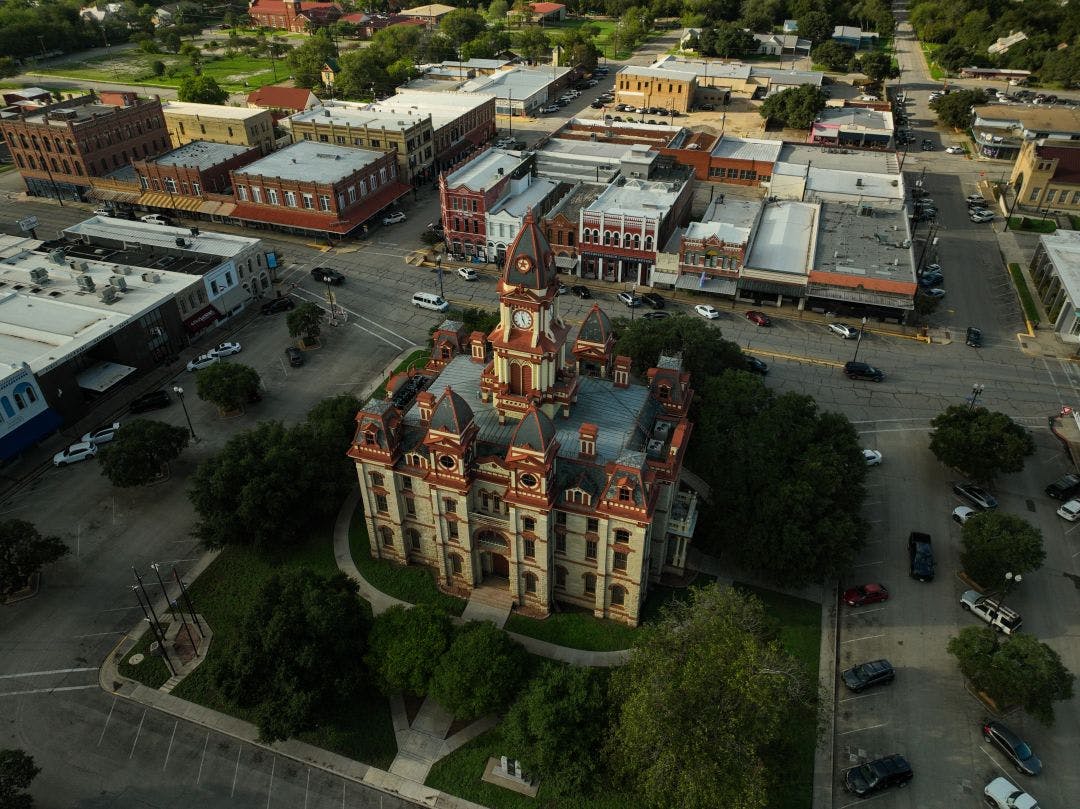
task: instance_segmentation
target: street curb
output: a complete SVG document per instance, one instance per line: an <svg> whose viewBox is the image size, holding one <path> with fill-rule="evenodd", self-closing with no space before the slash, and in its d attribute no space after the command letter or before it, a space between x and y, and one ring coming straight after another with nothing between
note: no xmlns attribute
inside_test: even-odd
<svg viewBox="0 0 1080 809"><path fill-rule="evenodd" d="M839 585L835 584L830 588L824 588L821 616L821 638L819 654L819 693L826 710L818 711L824 725L815 752L815 758L812 801L812 809L833 809L834 773L836 753L836 694L839 663Z"/></svg>

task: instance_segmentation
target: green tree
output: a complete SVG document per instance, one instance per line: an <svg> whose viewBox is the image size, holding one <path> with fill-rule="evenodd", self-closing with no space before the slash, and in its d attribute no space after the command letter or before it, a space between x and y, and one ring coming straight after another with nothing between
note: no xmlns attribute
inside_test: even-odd
<svg viewBox="0 0 1080 809"><path fill-rule="evenodd" d="M1009 589L1012 583L1006 580L1006 573L1027 574L1041 567L1046 555L1043 546L1041 531L1018 516L994 510L977 514L963 525L961 559L964 570L977 582L990 590Z"/></svg>
<svg viewBox="0 0 1080 809"><path fill-rule="evenodd" d="M981 90L976 89L951 92L930 102L931 108L936 112L939 123L958 129L967 129L971 124L973 119L971 107L985 104L987 99L985 93Z"/></svg>
<svg viewBox="0 0 1080 809"><path fill-rule="evenodd" d="M1025 458L1033 454L1035 450L1034 442L1028 430L1003 413L990 411L982 407L973 408L967 405L953 405L933 419L930 449L938 460L979 482L988 483L1002 473L1014 473L1022 470Z"/></svg>
<svg viewBox="0 0 1080 809"><path fill-rule="evenodd" d="M364 671L358 664L364 653L367 628L356 583L339 573L327 578L303 567L274 574L262 587L247 613L241 618L238 637L232 654L216 658L213 673L215 683L228 700L254 714L262 742L272 743L318 727L363 687Z"/></svg>
<svg viewBox="0 0 1080 809"><path fill-rule="evenodd" d="M1045 725L1051 725L1054 719L1053 702L1072 699L1074 675L1064 666L1058 653L1032 635L1019 633L1004 638L988 626L968 626L948 642L948 650L957 660L962 673L976 690L984 692L1002 709L1017 705Z"/></svg>
<svg viewBox="0 0 1080 809"><path fill-rule="evenodd" d="M509 33L502 25L488 30L462 46L460 52L461 59L466 61L473 58L495 58L512 47L512 41Z"/></svg>
<svg viewBox="0 0 1080 809"><path fill-rule="evenodd" d="M180 49L182 42L180 35L175 29L171 28L159 32L159 38L164 49L172 53L178 53Z"/></svg>
<svg viewBox="0 0 1080 809"><path fill-rule="evenodd" d="M313 88L321 85L321 69L328 59L336 59L339 55L337 46L326 29L318 29L301 44L290 51L287 57L287 63L293 74L296 86L300 87Z"/></svg>
<svg viewBox="0 0 1080 809"><path fill-rule="evenodd" d="M815 44L820 44L830 39L834 29L834 25L828 14L820 10L812 10L797 18L798 30L798 35L804 39L808 39Z"/></svg>
<svg viewBox="0 0 1080 809"><path fill-rule="evenodd" d="M621 318L614 323L617 337L615 350L617 354L629 356L633 359L632 371L641 377L657 363L661 354L670 355L678 353L682 356L683 369L691 374L691 380L695 385L728 369L741 369L746 367L744 357L737 344L724 339L720 330L708 326L699 318L676 317L659 320L636 319L631 322Z"/></svg>
<svg viewBox="0 0 1080 809"><path fill-rule="evenodd" d="M40 771L32 757L20 749L0 749L0 806L4 809L31 809L34 804L33 797L26 792Z"/></svg>
<svg viewBox="0 0 1080 809"><path fill-rule="evenodd" d="M857 61L858 69L872 82L879 82L885 79L898 77L900 73L899 69L891 55L880 51L868 51L861 54Z"/></svg>
<svg viewBox="0 0 1080 809"><path fill-rule="evenodd" d="M703 32L700 42L703 54L727 58L740 58L756 53L758 44L752 33L735 24L721 21L708 32L708 36Z"/></svg>
<svg viewBox="0 0 1080 809"><path fill-rule="evenodd" d="M423 604L407 609L398 605L381 614L375 619L368 641L367 664L373 674L380 689L387 695L403 692L419 696L425 696L440 659L449 647L453 633L453 625L445 613L433 606Z"/></svg>
<svg viewBox="0 0 1080 809"><path fill-rule="evenodd" d="M759 109L760 115L768 121L775 121L786 127L798 129L809 129L820 111L825 107L827 98L821 89L812 85L802 85L795 88L790 88L771 95L765 100Z"/></svg>
<svg viewBox="0 0 1080 809"><path fill-rule="evenodd" d="M159 77L165 74L166 66L164 62L160 60L156 60L152 63L151 68L154 76Z"/></svg>
<svg viewBox="0 0 1080 809"><path fill-rule="evenodd" d="M220 87L212 76L199 76L185 77L181 82L176 95L180 101L188 102L223 105L228 101L228 93Z"/></svg>
<svg viewBox="0 0 1080 809"><path fill-rule="evenodd" d="M486 15L489 21L493 24L505 24L509 7L508 3L504 0L492 0L487 9Z"/></svg>
<svg viewBox="0 0 1080 809"><path fill-rule="evenodd" d="M356 466L346 455L356 433L356 414L362 403L352 394L343 394L320 401L307 415L307 425L311 428L313 440L309 453L310 463L321 469L327 488L323 495L332 498L343 497L356 486Z"/></svg>
<svg viewBox="0 0 1080 809"><path fill-rule="evenodd" d="M975 62L975 58L971 50L956 42L950 42L935 52L933 58L945 70L953 72L963 67L970 66Z"/></svg>
<svg viewBox="0 0 1080 809"><path fill-rule="evenodd" d="M309 345L316 342L321 332L321 323L323 316L323 309L311 302L306 302L288 313L286 321L289 335L294 338L302 338L303 342Z"/></svg>
<svg viewBox="0 0 1080 809"><path fill-rule="evenodd" d="M739 24L753 32L771 32L774 23L782 17L782 3L778 0L743 0L741 6Z"/></svg>
<svg viewBox="0 0 1080 809"><path fill-rule="evenodd" d="M115 440L102 447L98 457L102 473L115 486L124 488L144 485L158 479L167 471L169 463L177 458L189 443L189 429L147 419L137 419L127 423L117 432Z"/></svg>
<svg viewBox="0 0 1080 809"><path fill-rule="evenodd" d="M526 771L541 778L552 795L565 797L586 795L592 790L600 761L595 752L602 749L609 721L606 691L606 673L598 669L582 668L561 664L545 663L543 668L528 684L511 708L501 726L502 743L509 754L521 761Z"/></svg>
<svg viewBox="0 0 1080 809"><path fill-rule="evenodd" d="M58 536L42 536L32 523L18 519L0 520L0 602L26 586L31 577L44 566L58 560L71 551Z"/></svg>
<svg viewBox="0 0 1080 809"><path fill-rule="evenodd" d="M0 56L0 78L4 78L17 75L21 70L15 60L9 56Z"/></svg>
<svg viewBox="0 0 1080 809"><path fill-rule="evenodd" d="M485 621L466 624L458 629L447 652L441 657L429 684L429 695L456 718L466 720L473 719L505 709L523 678L526 660L523 648L495 626Z"/></svg>
<svg viewBox="0 0 1080 809"><path fill-rule="evenodd" d="M443 17L439 25L441 32L453 42L458 43L465 43L479 36L488 26L487 20L480 14L472 9L464 8L458 8Z"/></svg>
<svg viewBox="0 0 1080 809"><path fill-rule="evenodd" d="M695 591L687 603L674 602L656 623L640 629L628 662L612 673L612 693L618 708L614 728L608 736L607 753L617 777L624 780L649 806L676 806L692 809L721 806L762 809L768 804L762 755L780 741L789 719L812 710L814 690L810 675L781 647L758 599L715 584Z"/></svg>
<svg viewBox="0 0 1080 809"><path fill-rule="evenodd" d="M851 68L854 55L854 51L851 47L830 39L822 42L813 48L811 55L813 63L824 65L828 70L847 73Z"/></svg>
<svg viewBox="0 0 1080 809"><path fill-rule="evenodd" d="M592 24L585 24L578 28L556 33L553 37L555 43L561 47L563 52L562 63L581 66L586 70L591 71L595 69L600 55L600 51L594 42L599 32L599 28Z"/></svg>
<svg viewBox="0 0 1080 809"><path fill-rule="evenodd" d="M198 397L215 405L223 412L234 412L242 410L246 403L257 400L261 381L255 369L239 363L219 362L196 372L196 384Z"/></svg>
<svg viewBox="0 0 1080 809"><path fill-rule="evenodd" d="M551 43L547 33L538 26L528 26L518 34L517 44L518 50L523 58L530 63L535 63L542 57L548 54L551 48Z"/></svg>

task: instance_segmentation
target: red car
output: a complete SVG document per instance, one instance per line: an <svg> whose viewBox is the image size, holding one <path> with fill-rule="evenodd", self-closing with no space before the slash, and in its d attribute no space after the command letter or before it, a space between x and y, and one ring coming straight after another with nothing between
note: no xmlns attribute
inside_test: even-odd
<svg viewBox="0 0 1080 809"><path fill-rule="evenodd" d="M745 313L746 318L755 324L764 327L771 326L771 320L765 313L754 310L750 310Z"/></svg>
<svg viewBox="0 0 1080 809"><path fill-rule="evenodd" d="M870 583L850 588L843 593L843 601L848 605L854 607L887 601L889 597L888 591L881 583Z"/></svg>

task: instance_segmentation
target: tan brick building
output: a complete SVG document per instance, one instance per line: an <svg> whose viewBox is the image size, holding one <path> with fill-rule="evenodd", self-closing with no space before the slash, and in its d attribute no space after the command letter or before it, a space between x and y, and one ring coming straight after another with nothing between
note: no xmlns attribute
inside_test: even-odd
<svg viewBox="0 0 1080 809"><path fill-rule="evenodd" d="M1080 211L1080 147L1072 141L1031 140L1023 142L1009 181L1017 189L1019 210L1039 209L1068 212Z"/></svg>
<svg viewBox="0 0 1080 809"><path fill-rule="evenodd" d="M549 614L556 601L591 610L597 616L637 625L647 589L666 572L681 573L696 520L696 496L680 488L680 472L691 431L687 413L693 394L678 357L662 357L643 385L630 381L630 357L614 356L612 324L598 306L591 309L575 336L559 311L558 282L553 253L530 212L520 233L509 249L499 284L500 322L490 334L466 334L462 324L448 320L435 332L432 360L420 374L395 376L388 387L388 399L369 403L357 415L357 430L349 455L356 464L373 557L431 568L441 589L466 596L479 586L505 592L521 612Z"/></svg>
<svg viewBox="0 0 1080 809"><path fill-rule="evenodd" d="M207 141L219 143L258 147L264 156L274 149L273 117L268 110L174 101L162 102L162 110L173 146L178 146L195 141Z"/></svg>

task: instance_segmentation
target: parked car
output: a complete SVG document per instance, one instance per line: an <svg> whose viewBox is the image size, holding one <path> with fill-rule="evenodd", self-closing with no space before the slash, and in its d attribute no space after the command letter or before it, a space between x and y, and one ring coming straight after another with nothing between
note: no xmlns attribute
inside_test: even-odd
<svg viewBox="0 0 1080 809"><path fill-rule="evenodd" d="M987 719L982 724L982 733L985 740L996 747L1008 757L1020 774L1035 776L1040 774L1042 767L1041 761L1033 752L1027 743L1003 723Z"/></svg>
<svg viewBox="0 0 1080 809"><path fill-rule="evenodd" d="M81 442L91 443L97 446L111 442L115 437L120 428L120 422L113 422L112 424L84 434L80 439Z"/></svg>
<svg viewBox="0 0 1080 809"><path fill-rule="evenodd" d="M140 217L140 221L146 223L158 225L170 225L170 219L158 214L148 214Z"/></svg>
<svg viewBox="0 0 1080 809"><path fill-rule="evenodd" d="M457 271L458 276L467 281L474 281L478 280L478 275L474 269L467 267L460 267Z"/></svg>
<svg viewBox="0 0 1080 809"><path fill-rule="evenodd" d="M1080 476L1070 473L1063 476L1047 486L1045 490L1046 495L1052 498L1064 501L1072 498L1080 489Z"/></svg>
<svg viewBox="0 0 1080 809"><path fill-rule="evenodd" d="M843 603L853 607L888 601L889 595L887 588L879 583L869 583L850 588L843 593Z"/></svg>
<svg viewBox="0 0 1080 809"><path fill-rule="evenodd" d="M596 109L601 109L604 107L604 103L600 99L593 101L590 105L590 107Z"/></svg>
<svg viewBox="0 0 1080 809"><path fill-rule="evenodd" d="M224 342L209 350L206 354L221 358L240 353L242 349L241 343L235 342Z"/></svg>
<svg viewBox="0 0 1080 809"><path fill-rule="evenodd" d="M642 302L641 297L625 291L617 293L617 300L618 300L629 308L636 308L641 306Z"/></svg>
<svg viewBox="0 0 1080 809"><path fill-rule="evenodd" d="M271 300L263 304L260 310L263 315L267 315L290 310L295 308L295 303L290 297L282 296Z"/></svg>
<svg viewBox="0 0 1080 809"><path fill-rule="evenodd" d="M1063 503L1056 511L1057 515L1070 522L1074 522L1080 519L1080 499L1073 498Z"/></svg>
<svg viewBox="0 0 1080 809"><path fill-rule="evenodd" d="M391 225L406 222L406 215L400 211L396 211L382 218L382 225Z"/></svg>
<svg viewBox="0 0 1080 809"><path fill-rule="evenodd" d="M920 287L927 288L933 288L943 283L944 277L942 273L938 272L928 272L930 273L925 273L920 277L918 282Z"/></svg>
<svg viewBox="0 0 1080 809"><path fill-rule="evenodd" d="M98 451L96 445L91 442L85 441L81 441L72 444L67 448L57 453L53 457L53 463L54 467L58 467L68 465L96 457Z"/></svg>
<svg viewBox="0 0 1080 809"><path fill-rule="evenodd" d="M156 390L139 396L132 400L129 406L129 411L134 414L144 413L164 408L171 404L171 398L166 390Z"/></svg>
<svg viewBox="0 0 1080 809"><path fill-rule="evenodd" d="M950 154L963 154L964 152L963 147L956 145L951 145L953 146L946 147L945 151Z"/></svg>
<svg viewBox="0 0 1080 809"><path fill-rule="evenodd" d="M850 379L870 380L876 382L882 382L885 376L884 372L877 368L866 363L852 361L845 363L844 370L845 375Z"/></svg>
<svg viewBox="0 0 1080 809"><path fill-rule="evenodd" d="M907 786L913 777L913 771L907 760L902 755L889 755L849 769L844 773L844 788L859 797L866 797L880 791L894 786L902 788Z"/></svg>
<svg viewBox="0 0 1080 809"><path fill-rule="evenodd" d="M715 111L715 106L711 104L701 104L696 108L701 111Z"/></svg>
<svg viewBox="0 0 1080 809"><path fill-rule="evenodd" d="M964 199L969 203L985 203L985 198L980 194L971 194Z"/></svg>
<svg viewBox="0 0 1080 809"><path fill-rule="evenodd" d="M290 346L285 349L285 351L290 367L301 367L304 363L304 355L296 346Z"/></svg>
<svg viewBox="0 0 1080 809"><path fill-rule="evenodd" d="M989 211L972 211L969 217L972 222L977 223L984 223L992 221L994 218L994 214Z"/></svg>
<svg viewBox="0 0 1080 809"><path fill-rule="evenodd" d="M186 367L187 371L192 372L201 370L219 362L219 357L207 353L200 355L187 363Z"/></svg>
<svg viewBox="0 0 1080 809"><path fill-rule="evenodd" d="M1004 777L998 777L984 787L984 798L988 805L996 809L1040 809L1037 800L1023 790L1019 789L1008 779Z"/></svg>
<svg viewBox="0 0 1080 809"><path fill-rule="evenodd" d="M750 310L745 313L746 319L760 327L766 327L771 326L771 320L765 313L755 310Z"/></svg>
<svg viewBox="0 0 1080 809"><path fill-rule="evenodd" d="M649 293L645 293L641 296L643 301L651 307L655 309L663 309L665 306L665 299L656 293L651 292Z"/></svg>
<svg viewBox="0 0 1080 809"><path fill-rule="evenodd" d="M1021 616L1014 610L1004 605L996 598L984 595L974 590L967 590L961 595L960 602L962 609L971 612L986 622L993 628L999 632L1010 635L1020 630L1022 623Z"/></svg>
<svg viewBox="0 0 1080 809"><path fill-rule="evenodd" d="M971 482L958 482L953 484L952 488L953 492L968 501L979 509L988 510L997 508L999 502L990 493L981 487Z"/></svg>
<svg viewBox="0 0 1080 809"><path fill-rule="evenodd" d="M339 272L333 269L325 267L315 267L310 272L311 277L315 280L322 283L328 283L335 286L340 285L344 282L345 276Z"/></svg>
<svg viewBox="0 0 1080 809"><path fill-rule="evenodd" d="M858 664L843 672L841 676L845 685L849 690L858 693L873 686L885 684L893 682L895 678L895 673L892 665L886 658Z"/></svg>
<svg viewBox="0 0 1080 809"><path fill-rule="evenodd" d="M964 506L957 506L952 512L952 519L957 523L962 525L979 513L970 507Z"/></svg>
<svg viewBox="0 0 1080 809"><path fill-rule="evenodd" d="M574 285L569 288L571 293L582 299L591 299L591 292L587 286L581 285Z"/></svg>
<svg viewBox="0 0 1080 809"><path fill-rule="evenodd" d="M934 287L930 288L924 288L921 290L921 294L926 297L933 299L940 299L946 296L946 290L939 287Z"/></svg>
<svg viewBox="0 0 1080 809"><path fill-rule="evenodd" d="M909 573L912 578L922 582L928 582L933 580L935 572L935 562L930 535L920 532L910 532L908 541L909 561Z"/></svg>
<svg viewBox="0 0 1080 809"><path fill-rule="evenodd" d="M981 347L983 338L981 330L972 326L966 328L965 344L970 347Z"/></svg>
<svg viewBox="0 0 1080 809"><path fill-rule="evenodd" d="M720 316L720 312L713 306L706 304L699 304L694 306L694 311L703 318L710 319L718 319Z"/></svg>
<svg viewBox="0 0 1080 809"><path fill-rule="evenodd" d="M768 364L758 358L749 355L745 355L748 371L761 375L767 375L768 371Z"/></svg>
<svg viewBox="0 0 1080 809"><path fill-rule="evenodd" d="M827 327L829 331L845 339L853 339L858 338L859 330L850 325L839 323L829 323Z"/></svg>
<svg viewBox="0 0 1080 809"><path fill-rule="evenodd" d="M539 108L539 112L543 114L548 114L558 112L559 108L558 106L553 104L549 104Z"/></svg>
<svg viewBox="0 0 1080 809"><path fill-rule="evenodd" d="M863 458L867 466L876 466L881 464L883 459L883 454L879 451L867 448L862 449Z"/></svg>

